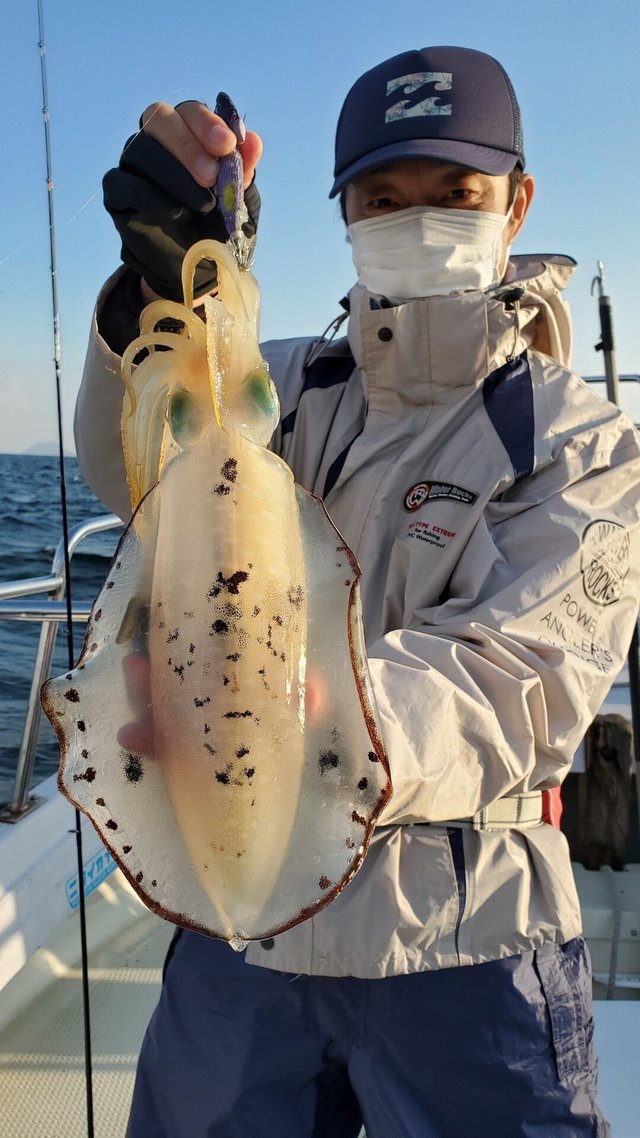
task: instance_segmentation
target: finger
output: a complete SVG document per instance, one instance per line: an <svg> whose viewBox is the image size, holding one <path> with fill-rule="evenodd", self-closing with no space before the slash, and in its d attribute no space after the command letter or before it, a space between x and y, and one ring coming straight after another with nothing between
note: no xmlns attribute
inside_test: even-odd
<svg viewBox="0 0 640 1138"><path fill-rule="evenodd" d="M153 733L146 729L143 724L137 723L132 723L122 727L117 734L117 743L126 750L131 751L138 755L153 756Z"/></svg>
<svg viewBox="0 0 640 1138"><path fill-rule="evenodd" d="M263 149L262 141L260 137L256 132L248 131L244 142L239 147L240 152L243 160L245 188L251 184L255 175L256 167L262 155Z"/></svg>
<svg viewBox="0 0 640 1138"><path fill-rule="evenodd" d="M235 148L235 137L220 119L219 128L224 133L219 136L217 146L213 135L210 131L208 147L203 146L201 140L194 134L184 116L191 117L188 108L193 108L194 104L184 104L180 112L166 103L151 104L145 111L141 119L145 134L152 138L180 162L199 185L205 187L214 185L217 178L219 164L216 149L221 156ZM200 110L212 115L207 108L197 105Z"/></svg>

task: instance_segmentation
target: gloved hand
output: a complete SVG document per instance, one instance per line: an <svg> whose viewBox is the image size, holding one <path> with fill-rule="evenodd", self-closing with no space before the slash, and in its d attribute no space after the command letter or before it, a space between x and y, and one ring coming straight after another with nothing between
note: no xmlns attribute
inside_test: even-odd
<svg viewBox="0 0 640 1138"><path fill-rule="evenodd" d="M104 202L122 239L122 260L160 297L182 300L180 273L185 252L194 242L207 238L226 241L228 235L220 212L216 205L215 186L218 170L218 159L231 152L237 144L236 137L220 117L203 104L189 101L175 108L159 103L148 107L141 118L142 130L127 142L117 168L108 171L103 181ZM245 201L254 233L258 222L260 198L252 179L263 147L258 135L249 131L240 147L245 167ZM196 271L195 296L212 291L217 281L214 263L202 262Z"/></svg>

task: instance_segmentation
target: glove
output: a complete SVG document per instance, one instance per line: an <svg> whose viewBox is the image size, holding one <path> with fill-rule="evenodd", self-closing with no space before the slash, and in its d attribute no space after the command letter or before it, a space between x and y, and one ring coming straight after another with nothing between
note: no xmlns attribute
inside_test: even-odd
<svg viewBox="0 0 640 1138"><path fill-rule="evenodd" d="M182 301L181 270L183 257L192 244L204 238L227 242L228 235L221 213L216 204L215 190L198 185L183 165L151 137L142 131L127 141L118 168L109 170L103 180L104 203L122 239L121 257L124 263L147 282L157 294L168 299ZM217 278L215 262L202 261L196 270L193 294L198 297L216 288ZM250 220L243 227L248 238L255 234L260 210L260 196L253 182L244 193Z"/></svg>

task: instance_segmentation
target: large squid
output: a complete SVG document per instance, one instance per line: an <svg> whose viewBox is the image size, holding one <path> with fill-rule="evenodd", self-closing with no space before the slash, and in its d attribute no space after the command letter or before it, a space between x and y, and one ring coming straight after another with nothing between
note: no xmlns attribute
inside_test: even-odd
<svg viewBox="0 0 640 1138"><path fill-rule="evenodd" d="M142 313L140 335L124 355L123 448L134 513L92 611L80 660L73 671L45 685L42 701L58 735L62 754L59 781L62 792L87 814L142 899L165 918L230 941L234 947L278 933L320 910L343 889L363 860L375 821L392 791L368 674L360 609L357 562L330 521L321 502L296 484L288 466L266 447L279 419L278 397L258 345L259 288L249 270L251 250L243 234L241 163L236 152L235 167L221 171L230 243L201 242L190 250L183 265L184 305L159 300ZM205 300L205 321L193 312L193 276L203 257L217 265L218 294ZM156 331L170 317L177 331Z"/></svg>

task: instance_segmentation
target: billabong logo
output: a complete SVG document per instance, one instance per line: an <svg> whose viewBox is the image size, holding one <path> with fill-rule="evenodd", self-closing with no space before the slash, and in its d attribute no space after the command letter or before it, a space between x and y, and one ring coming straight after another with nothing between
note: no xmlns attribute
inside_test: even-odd
<svg viewBox="0 0 640 1138"><path fill-rule="evenodd" d="M597 519L586 527L583 535L581 553L581 569L585 594L594 603L600 606L607 606L617 601L623 593L630 562L630 539L628 531L620 524L604 519Z"/></svg>
<svg viewBox="0 0 640 1138"><path fill-rule="evenodd" d="M404 509L410 512L417 510L427 501L442 500L449 500L471 506L477 499L478 495L468 490L449 484L438 482L420 482L409 489L404 497L403 504Z"/></svg>
<svg viewBox="0 0 640 1138"><path fill-rule="evenodd" d="M386 90L387 98L392 100L385 113L385 122L388 123L411 117L442 116L452 116L452 106L451 97L442 94L452 90L452 73L423 72L402 76L388 81Z"/></svg>

